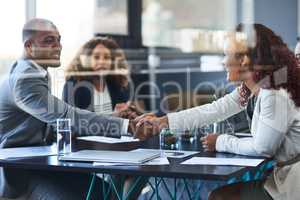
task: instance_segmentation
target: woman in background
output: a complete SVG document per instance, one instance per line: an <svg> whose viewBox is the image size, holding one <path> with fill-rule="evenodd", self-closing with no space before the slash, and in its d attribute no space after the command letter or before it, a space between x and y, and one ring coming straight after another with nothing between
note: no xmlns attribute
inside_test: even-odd
<svg viewBox="0 0 300 200"><path fill-rule="evenodd" d="M63 96L64 101L74 106L101 114L111 114L116 111L114 114L120 117L135 118L136 116L136 112L119 112L128 109L133 111L135 107L129 103L130 94L128 77L129 71L124 53L119 46L113 39L105 37L95 37L84 44L79 51L66 70L66 83L64 87Z"/></svg>
<svg viewBox="0 0 300 200"><path fill-rule="evenodd" d="M128 78L129 76L129 71L124 52L123 52L119 46L113 39L105 37L94 37L84 44L79 51L66 70L66 81L63 92L63 99L68 103L79 108L89 110L98 114L111 114L123 118L134 119L139 115L139 111L137 111L136 107L129 102L130 96L130 90ZM128 199L136 199L139 195L147 180L142 178L131 193ZM135 182L137 177L132 177L126 176L123 186L123 195L125 195ZM118 188L121 188L123 178L119 176L112 176L116 184L119 184ZM117 197L112 194L111 199L117 199Z"/></svg>

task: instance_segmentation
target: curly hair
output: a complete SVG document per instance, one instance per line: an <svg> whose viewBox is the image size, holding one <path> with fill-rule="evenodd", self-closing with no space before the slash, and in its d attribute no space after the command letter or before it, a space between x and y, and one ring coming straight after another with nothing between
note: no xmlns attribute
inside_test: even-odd
<svg viewBox="0 0 300 200"><path fill-rule="evenodd" d="M94 37L88 41L81 47L76 55L72 60L65 70L66 74L66 78L67 80L73 77L77 80L83 80L92 82L100 77L96 75L94 76L72 76L73 72L82 72L93 71L90 66L84 66L86 65L83 61L82 57L85 56L89 59L93 51L97 45L101 44L110 50L112 61L111 70L128 70L128 65L126 60L126 56L120 47L113 39L106 37ZM118 86L125 88L128 86L128 75L120 74L113 74L111 75L107 75L106 80L114 83Z"/></svg>
<svg viewBox="0 0 300 200"><path fill-rule="evenodd" d="M251 24L247 25L243 24L239 24L236 29L237 32L243 32L247 26L252 26L254 30L255 34L255 44L252 46L248 44L248 49L246 53L249 56L251 64L249 65L250 71L253 71L253 78L256 83L261 83L261 87L267 89L273 89L278 90L282 88L287 90L291 96L291 98L297 107L300 107L300 65L292 51L290 51L286 44L283 41L280 36L276 35L272 30L261 24ZM242 98L245 99L249 98L250 94L244 83L242 84L239 90L243 91Z"/></svg>

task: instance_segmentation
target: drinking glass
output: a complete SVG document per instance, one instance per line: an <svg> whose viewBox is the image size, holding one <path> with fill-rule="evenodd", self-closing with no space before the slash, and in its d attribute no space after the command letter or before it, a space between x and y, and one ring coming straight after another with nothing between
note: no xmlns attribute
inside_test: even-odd
<svg viewBox="0 0 300 200"><path fill-rule="evenodd" d="M71 124L71 119L57 119L57 128L56 126L57 132L57 153L58 157L68 153L71 153L72 151L72 143Z"/></svg>
<svg viewBox="0 0 300 200"><path fill-rule="evenodd" d="M178 149L178 133L174 130L168 128L164 128L160 133L160 148L163 149Z"/></svg>

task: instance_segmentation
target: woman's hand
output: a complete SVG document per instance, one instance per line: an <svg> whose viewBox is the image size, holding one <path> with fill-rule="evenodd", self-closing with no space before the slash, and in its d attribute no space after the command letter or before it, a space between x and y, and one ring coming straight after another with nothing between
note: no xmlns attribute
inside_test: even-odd
<svg viewBox="0 0 300 200"><path fill-rule="evenodd" d="M138 111L137 107L130 102L126 102L128 103L122 103L116 104L115 109L115 111L113 115L119 117L133 120L134 119L138 117L138 116L142 114L140 111Z"/></svg>
<svg viewBox="0 0 300 200"><path fill-rule="evenodd" d="M200 139L202 143L203 148L207 151L214 152L212 151L216 151L216 142L219 135L220 134L215 134L211 133L204 137L200 137L202 138Z"/></svg>
<svg viewBox="0 0 300 200"><path fill-rule="evenodd" d="M152 113L146 113L148 114L144 114L138 117L134 120L136 122L136 126L137 128L142 127L147 127L152 129L153 131L153 135L157 135L161 130L163 128L167 128L168 126L168 120L167 116L159 117Z"/></svg>

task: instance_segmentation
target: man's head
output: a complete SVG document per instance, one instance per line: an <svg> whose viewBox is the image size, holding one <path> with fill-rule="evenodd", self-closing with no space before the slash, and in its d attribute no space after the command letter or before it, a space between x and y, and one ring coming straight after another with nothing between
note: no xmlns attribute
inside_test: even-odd
<svg viewBox="0 0 300 200"><path fill-rule="evenodd" d="M60 55L62 47L60 41L60 35L55 25L51 21L44 19L40 19L36 18L29 21L24 25L23 30L23 40L25 53L25 57L34 60L38 64L44 67L56 67L60 66Z"/></svg>

